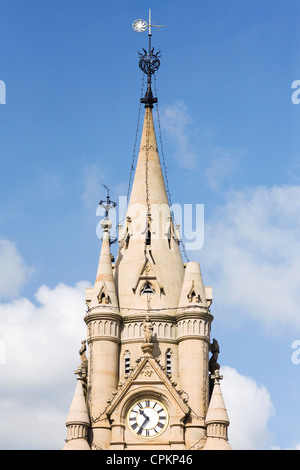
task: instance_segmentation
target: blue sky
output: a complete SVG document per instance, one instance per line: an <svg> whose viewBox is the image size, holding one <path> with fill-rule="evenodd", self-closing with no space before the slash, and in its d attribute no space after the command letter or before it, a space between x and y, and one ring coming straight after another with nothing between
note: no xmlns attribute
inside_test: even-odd
<svg viewBox="0 0 300 470"><path fill-rule="evenodd" d="M224 368L223 389L232 423L233 441L237 447L293 449L300 445L299 416L300 365L292 362L292 343L300 338L300 283L299 279L300 257L300 157L299 140L300 106L292 103L292 81L300 79L299 34L300 7L298 1L266 0L157 1L29 0L1 0L0 79L6 84L6 105L0 105L1 207L0 222L0 287L2 343L7 355L0 366L5 385L0 395L1 419L0 448L61 448L65 437L64 423L74 388L74 377L80 341L85 334L83 292L86 284L95 282L100 243L95 231L100 218L96 216L97 202L106 196L102 184L108 185L115 200L127 193L137 122L142 75L139 69L137 52L147 45L147 35L134 32L131 26L134 19L146 18L151 7L153 21L168 27L153 32L153 45L162 51L161 66L156 78L165 158L173 204L205 204L205 243L202 249L188 252L188 257L201 263L204 282L214 288L212 336L219 340L221 351L220 360ZM230 402L230 391L239 392L240 409ZM8 423L14 412L19 421L18 434ZM26 440L20 430L27 429Z"/></svg>

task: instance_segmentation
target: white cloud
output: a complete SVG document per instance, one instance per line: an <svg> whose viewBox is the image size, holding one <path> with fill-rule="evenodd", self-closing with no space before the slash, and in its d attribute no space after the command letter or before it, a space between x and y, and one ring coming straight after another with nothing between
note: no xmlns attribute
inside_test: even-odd
<svg viewBox="0 0 300 470"><path fill-rule="evenodd" d="M1 428L0 432L1 444L1 449L8 450L59 450L63 447L66 436L66 431L65 422L68 410L63 406L56 403L51 403L50 399L39 402L38 397L35 396L35 400L34 404L28 403L21 398L5 399L0 399Z"/></svg>
<svg viewBox="0 0 300 470"><path fill-rule="evenodd" d="M205 242L202 256L206 275L210 276L223 306L223 312L229 315L234 312L239 311L236 319L244 315L250 316L269 326L289 325L293 328L300 327L299 305L300 299L300 186L284 186L268 188L262 187L229 194L225 204L217 210L212 219L205 223ZM226 305L230 306L226 312ZM227 299L224 307L224 298Z"/></svg>
<svg viewBox="0 0 300 470"><path fill-rule="evenodd" d="M101 192L105 191L102 185L105 182L100 180L99 176L100 174L102 179L106 177L103 173L103 168L99 169L97 165L91 164L84 169L83 187L82 200L85 207L90 210L91 208L96 211L97 204L101 198Z"/></svg>
<svg viewBox="0 0 300 470"><path fill-rule="evenodd" d="M205 171L205 180L208 185L212 190L217 191L221 188L225 180L232 178L238 172L240 160L242 153L235 150L227 150L223 148L219 147L213 147L210 152L211 157L209 161L209 165Z"/></svg>
<svg viewBox="0 0 300 470"><path fill-rule="evenodd" d="M161 117L162 125L168 134L174 146L175 151L174 155L181 166L188 168L197 166L197 162L199 155L192 137L193 133L193 127L194 125L193 120L189 112L187 107L183 101L178 101L171 105L165 108Z"/></svg>
<svg viewBox="0 0 300 470"><path fill-rule="evenodd" d="M235 369L226 366L221 368L221 375L223 375L223 380L221 386L230 421L229 432L229 441L233 450L253 450L268 449L270 442L270 434L268 428L268 422L270 418L274 413L274 409L269 392L265 386L257 384L253 378L239 374Z"/></svg>
<svg viewBox="0 0 300 470"><path fill-rule="evenodd" d="M0 305L1 328L0 340L5 346L6 364L0 364L1 384L0 410L1 416L0 443L3 448L37 448L62 448L65 437L65 421L77 380L73 373L80 363L79 352L82 340L86 338L86 327L83 319L86 310L84 292L88 282L82 281L71 287L61 283L52 289L46 286L41 286L36 293L36 304L23 297Z"/></svg>
<svg viewBox="0 0 300 470"><path fill-rule="evenodd" d="M215 143L215 137L212 129L202 124L196 123L191 115L187 106L183 101L176 101L174 104L167 107L163 110L161 119L163 127L174 149L174 156L181 167L200 170L205 174L204 182L208 185L211 190L215 191L219 190L226 180L230 179L239 170L239 161L243 152L232 149L226 149Z"/></svg>
<svg viewBox="0 0 300 470"><path fill-rule="evenodd" d="M4 239L0 239L0 299L7 300L18 296L21 289L32 272L32 268L27 267L14 242Z"/></svg>

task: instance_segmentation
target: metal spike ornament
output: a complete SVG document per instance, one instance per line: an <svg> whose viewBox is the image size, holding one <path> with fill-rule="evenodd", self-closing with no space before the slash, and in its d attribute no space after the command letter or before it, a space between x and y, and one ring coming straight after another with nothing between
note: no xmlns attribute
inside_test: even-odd
<svg viewBox="0 0 300 470"><path fill-rule="evenodd" d="M105 215L104 219L101 220L101 227L103 231L103 232L108 231L112 228L112 223L110 219L108 218L109 214L109 211L117 206L117 203L111 200L110 197L109 193L109 189L106 185L102 185L107 191L107 195L106 200L101 200L98 205L105 209ZM110 244L115 243L116 239L110 239Z"/></svg>
<svg viewBox="0 0 300 470"><path fill-rule="evenodd" d="M139 57L140 57L139 64L140 69L147 75L147 88L145 96L140 101L145 104L145 108L149 107L153 109L153 104L157 102L157 98L153 96L151 85L151 76L159 69L160 65L160 59L161 55L160 51L154 54L154 48L151 47L152 27L160 28L161 27L166 27L163 25L156 25L151 23L151 10L149 10L149 19L148 24L145 20L139 19L134 21L132 25L133 29L137 32L144 32L148 27L149 47L148 53L144 48L143 51L138 53Z"/></svg>
<svg viewBox="0 0 300 470"><path fill-rule="evenodd" d="M106 189L107 193L106 202L105 200L101 200L99 203L99 204L105 211L105 218L108 219L108 214L110 209L115 208L117 205L117 203L111 200L110 197L109 192L109 188L105 185L102 184L102 186Z"/></svg>

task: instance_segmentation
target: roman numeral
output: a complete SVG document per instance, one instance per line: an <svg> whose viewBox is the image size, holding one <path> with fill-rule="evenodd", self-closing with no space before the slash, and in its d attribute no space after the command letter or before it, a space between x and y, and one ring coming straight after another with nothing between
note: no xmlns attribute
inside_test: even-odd
<svg viewBox="0 0 300 470"><path fill-rule="evenodd" d="M149 430L146 430L146 437L149 437Z"/></svg>
<svg viewBox="0 0 300 470"><path fill-rule="evenodd" d="M157 426L161 428L165 427L164 426L164 424L160 422L158 422Z"/></svg>
<svg viewBox="0 0 300 470"><path fill-rule="evenodd" d="M139 408L142 409L143 407L141 403L138 403Z"/></svg>
<svg viewBox="0 0 300 470"><path fill-rule="evenodd" d="M145 401L146 407L150 407L150 401L146 400L148 401Z"/></svg>
<svg viewBox="0 0 300 470"><path fill-rule="evenodd" d="M136 424L135 422L132 426L132 429L136 429L138 426L137 422Z"/></svg>

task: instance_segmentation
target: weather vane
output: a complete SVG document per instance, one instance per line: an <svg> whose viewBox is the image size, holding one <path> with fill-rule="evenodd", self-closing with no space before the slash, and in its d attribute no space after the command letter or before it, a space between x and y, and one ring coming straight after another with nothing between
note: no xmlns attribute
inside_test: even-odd
<svg viewBox="0 0 300 470"><path fill-rule="evenodd" d="M108 217L109 210L117 206L117 203L112 201L110 198L109 192L109 188L105 185L103 184L101 185L107 190L107 194L106 201L102 200L99 203L99 204L105 211L105 219L109 218Z"/></svg>
<svg viewBox="0 0 300 470"><path fill-rule="evenodd" d="M144 53L139 52L139 58L140 56L139 65L140 69L147 75L147 90L144 98L140 99L142 103L145 103L145 107L153 108L153 103L157 103L157 98L154 98L152 93L151 86L151 75L155 73L159 69L160 65L160 60L161 54L159 50L155 55L154 52L154 48L151 48L151 44L152 30L153 27L157 28L166 27L165 25L160 25L152 24L151 19L151 10L149 10L149 18L148 23L142 19L138 19L134 21L132 25L133 29L137 32L144 32L148 27L149 47L148 53L145 49L143 49Z"/></svg>
<svg viewBox="0 0 300 470"><path fill-rule="evenodd" d="M142 19L138 19L134 21L132 25L133 29L137 32L144 32L148 27L149 29L148 35L150 36L152 35L151 30L152 27L160 28L161 27L167 27L164 25L159 25L151 24L151 11L149 8L149 23Z"/></svg>

